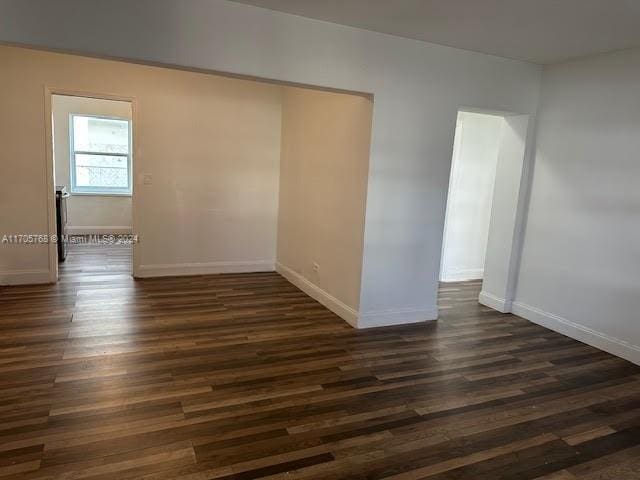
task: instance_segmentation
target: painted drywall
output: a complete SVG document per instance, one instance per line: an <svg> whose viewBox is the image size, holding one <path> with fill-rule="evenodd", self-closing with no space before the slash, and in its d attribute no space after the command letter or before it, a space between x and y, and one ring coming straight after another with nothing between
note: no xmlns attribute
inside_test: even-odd
<svg viewBox="0 0 640 480"><path fill-rule="evenodd" d="M71 193L70 168L70 114L81 114L112 117L131 120L132 116L131 104L127 102L81 97L58 95L52 95L52 111L54 139L55 185L64 185ZM67 199L67 228L69 233L130 233L132 226L131 196L73 195Z"/></svg>
<svg viewBox="0 0 640 480"><path fill-rule="evenodd" d="M279 271L352 323L356 323L359 304L366 194L371 129L372 101L365 97L286 87L283 92L281 164L277 259Z"/></svg>
<svg viewBox="0 0 640 480"><path fill-rule="evenodd" d="M550 67L545 70L531 196L516 294L515 313L640 364L640 191L637 184L640 177L640 49L633 49Z"/></svg>
<svg viewBox="0 0 640 480"><path fill-rule="evenodd" d="M2 162L3 178L14 177L0 204L3 232L32 233L47 232L45 161L45 111L43 86L78 91L134 97L136 102L134 125L139 131L134 147L134 189L137 201L137 220L133 223L140 240L135 274L147 276L233 270L273 270L275 266L281 124L281 86L203 74L10 47L0 47L0 61L3 71L0 77L0 130L4 147ZM0 252L5 283L13 283L11 273L28 280L47 266L47 246L43 244L25 245L2 244ZM151 184L142 183L142 174L151 174Z"/></svg>
<svg viewBox="0 0 640 480"><path fill-rule="evenodd" d="M487 244L482 290L479 297L480 302L502 312L510 312L519 264L519 256L521 249L522 227L526 209L527 188L528 184L527 145L533 144L530 126L530 117L526 115L504 116L499 147Z"/></svg>
<svg viewBox="0 0 640 480"><path fill-rule="evenodd" d="M503 117L469 112L459 112L455 137L443 240L441 272L441 280L447 282L463 281L483 278L484 267L498 154L503 123Z"/></svg>
<svg viewBox="0 0 640 480"><path fill-rule="evenodd" d="M206 69L375 94L360 301L361 324L370 326L426 320L437 317L436 301L446 198L457 110L463 106L534 114L538 103L540 66L308 19L221 0L197 0L186 2L175 0L114 0L107 3L97 0L0 0L0 41ZM18 167L11 185L0 193L10 197L32 194L23 207L34 214L27 224L34 230L45 230L45 194L42 184L44 165L41 149ZM147 233L182 237L154 211L155 201L163 200L158 196L142 195L140 208L134 207L134 224ZM6 268L47 268L42 257L12 251L1 256ZM13 229L23 224L4 208L1 215L9 215L5 225ZM117 78L107 76L105 87L127 91ZM137 247L146 262L152 261L153 248L141 244ZM188 256L207 258L201 245ZM173 189L162 193L176 205ZM153 104L141 103L141 109L153 108ZM144 159L153 153L143 151Z"/></svg>

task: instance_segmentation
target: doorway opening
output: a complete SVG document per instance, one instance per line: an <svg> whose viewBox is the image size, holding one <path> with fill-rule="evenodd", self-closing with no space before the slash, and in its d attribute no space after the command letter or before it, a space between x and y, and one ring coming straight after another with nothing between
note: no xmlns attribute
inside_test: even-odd
<svg viewBox="0 0 640 480"><path fill-rule="evenodd" d="M441 282L478 281L483 280L485 259L498 155L503 118L498 116L469 112L459 112L457 119L444 230L440 278Z"/></svg>
<svg viewBox="0 0 640 480"><path fill-rule="evenodd" d="M119 278L130 279L132 274L133 230L132 200L133 190L133 110L131 101L102 98L92 96L51 93L51 154L55 192L55 232L57 240L53 257L57 265L58 277L62 280L90 276L100 280L115 281Z"/></svg>
<svg viewBox="0 0 640 480"><path fill-rule="evenodd" d="M448 284L455 282L469 294L464 297L478 298L479 302L502 312L509 312L516 282L518 258L521 247L521 234L524 198L524 178L528 174L525 163L529 116L497 112L460 110L457 117L443 236L440 275L439 281L450 291L453 286Z"/></svg>

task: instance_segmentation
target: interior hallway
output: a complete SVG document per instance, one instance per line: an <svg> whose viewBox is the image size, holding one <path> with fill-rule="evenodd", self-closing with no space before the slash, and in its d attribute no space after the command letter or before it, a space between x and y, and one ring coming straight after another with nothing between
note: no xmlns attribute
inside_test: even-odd
<svg viewBox="0 0 640 480"><path fill-rule="evenodd" d="M0 288L0 457L0 478L59 478L67 473L89 478L203 479L208 478L432 478L437 479L636 478L640 450L640 369L622 360L511 315L503 315L477 304L479 282L441 285L440 294L441 320L437 322L357 331L275 273L162 278L134 281L129 275L130 247L75 245L61 268L59 284Z"/></svg>

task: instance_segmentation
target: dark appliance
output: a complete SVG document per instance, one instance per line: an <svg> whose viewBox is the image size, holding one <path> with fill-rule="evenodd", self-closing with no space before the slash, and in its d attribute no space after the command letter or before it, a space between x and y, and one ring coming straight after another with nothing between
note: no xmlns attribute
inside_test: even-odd
<svg viewBox="0 0 640 480"><path fill-rule="evenodd" d="M67 204L66 206L67 199L70 195L66 190L66 186L56 186L56 212L57 234L57 249L59 262L63 262L65 260L67 253L67 246L66 242L67 238L66 230L67 216Z"/></svg>

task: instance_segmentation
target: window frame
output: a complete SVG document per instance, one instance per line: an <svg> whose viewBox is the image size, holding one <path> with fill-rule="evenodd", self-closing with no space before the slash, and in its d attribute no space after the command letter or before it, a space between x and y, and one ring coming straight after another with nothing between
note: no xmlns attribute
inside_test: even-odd
<svg viewBox="0 0 640 480"><path fill-rule="evenodd" d="M69 164L70 168L70 193L77 195L123 196L132 196L132 124L131 119L127 118L113 116L97 115L75 113L69 115L69 150L70 160ZM93 152L80 150L76 151L75 146L74 117L94 118L98 119L123 121L127 122L128 130L128 153L126 154L107 152ZM122 157L127 157L127 187L98 187L76 186L76 154L103 156Z"/></svg>

